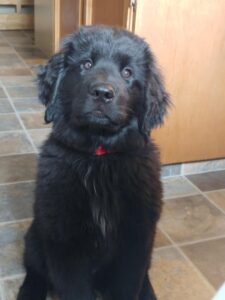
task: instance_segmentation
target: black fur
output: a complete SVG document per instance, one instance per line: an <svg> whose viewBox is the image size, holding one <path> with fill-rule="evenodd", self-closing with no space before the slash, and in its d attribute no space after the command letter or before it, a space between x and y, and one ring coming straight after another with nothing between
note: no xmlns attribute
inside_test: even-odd
<svg viewBox="0 0 225 300"><path fill-rule="evenodd" d="M146 42L127 31L102 26L84 27L66 39L60 52L53 56L39 74L39 98L47 106L45 118L47 122L53 121L53 131L43 147L39 161L34 212L34 220L26 236L25 254L24 259L27 274L18 296L17 300L44 300L48 291L53 291L62 300L95 300L97 292L105 300L152 300L156 298L147 274L149 268L157 221L161 210L161 197L160 168L157 150L149 137L150 129L162 123L169 101L153 56ZM95 155L95 149L103 145L107 153L101 156Z"/></svg>

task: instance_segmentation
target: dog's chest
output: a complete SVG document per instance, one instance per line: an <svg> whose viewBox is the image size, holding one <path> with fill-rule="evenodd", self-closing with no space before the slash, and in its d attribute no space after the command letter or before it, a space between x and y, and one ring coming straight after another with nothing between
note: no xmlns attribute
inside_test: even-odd
<svg viewBox="0 0 225 300"><path fill-rule="evenodd" d="M123 205L121 201L120 184L120 180L121 174L119 174L119 170L117 164L108 163L108 162L100 160L94 163L86 164L86 168L83 169L82 180L83 186L87 195L93 222L100 230L104 238L105 236L117 230L117 226L119 221Z"/></svg>

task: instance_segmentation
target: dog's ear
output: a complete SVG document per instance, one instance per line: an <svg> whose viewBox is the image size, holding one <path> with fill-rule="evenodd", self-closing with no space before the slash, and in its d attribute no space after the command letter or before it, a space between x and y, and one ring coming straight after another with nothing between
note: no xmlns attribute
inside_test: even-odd
<svg viewBox="0 0 225 300"><path fill-rule="evenodd" d="M145 114L144 126L147 132L156 127L162 124L168 108L170 104L170 99L168 94L165 88L164 81L162 77L161 73L157 66L156 62L152 54L153 53L149 53L149 76L146 89L146 93Z"/></svg>
<svg viewBox="0 0 225 300"><path fill-rule="evenodd" d="M56 104L58 95L58 91L60 83L63 77L65 66L65 51L62 51L52 56L46 64L40 67L38 75L38 82L39 98L42 103L46 106L45 117L45 122L48 123L52 122L56 114Z"/></svg>

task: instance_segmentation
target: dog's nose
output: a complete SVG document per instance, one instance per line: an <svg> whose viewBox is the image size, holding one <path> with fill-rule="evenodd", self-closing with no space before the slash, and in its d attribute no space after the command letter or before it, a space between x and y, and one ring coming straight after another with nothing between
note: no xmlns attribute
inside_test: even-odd
<svg viewBox="0 0 225 300"><path fill-rule="evenodd" d="M109 84L96 84L90 88L90 94L97 100L101 100L107 103L108 102L109 102L114 99L115 93L114 88Z"/></svg>

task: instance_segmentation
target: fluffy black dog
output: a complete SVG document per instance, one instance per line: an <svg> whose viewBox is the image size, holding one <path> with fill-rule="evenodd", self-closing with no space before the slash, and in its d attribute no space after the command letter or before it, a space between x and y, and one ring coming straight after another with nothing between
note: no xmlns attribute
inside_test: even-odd
<svg viewBox="0 0 225 300"><path fill-rule="evenodd" d="M149 137L150 130L161 123L169 103L169 99L153 56L146 42L128 31L101 26L85 27L66 38L60 52L53 56L39 74L39 98L47 107L45 117L47 123L53 121L53 131L43 147L40 157L34 211L34 220L26 236L25 254L24 259L27 274L18 296L17 300L44 300L49 291L53 291L62 300L94 300L99 293L104 300L152 300L156 298L147 274L149 267L156 226L161 210L161 195L160 170L157 150Z"/></svg>

